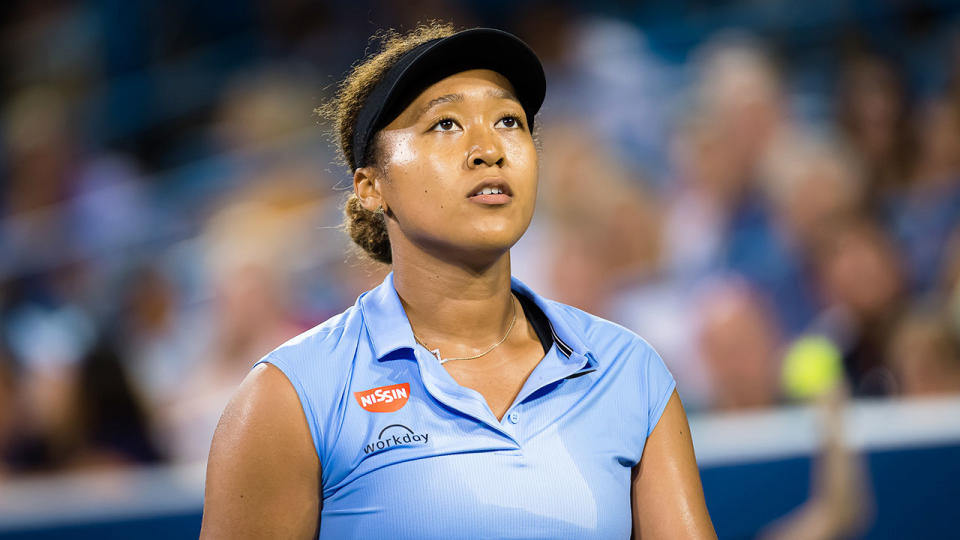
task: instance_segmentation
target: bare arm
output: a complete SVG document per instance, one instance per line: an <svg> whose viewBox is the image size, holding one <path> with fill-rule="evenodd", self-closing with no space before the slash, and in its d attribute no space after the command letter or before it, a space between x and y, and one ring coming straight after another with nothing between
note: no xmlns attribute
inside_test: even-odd
<svg viewBox="0 0 960 540"><path fill-rule="evenodd" d="M670 538L715 539L716 535L706 507L686 416L678 395L674 391L655 428L647 439L641 461L633 470L631 501L633 521L633 538Z"/></svg>
<svg viewBox="0 0 960 540"><path fill-rule="evenodd" d="M281 538L316 538L319 526L320 504L320 466L303 410L295 390L284 374L277 367L262 363L250 372L223 413L213 439L207 470L204 508L201 535L202 539Z"/></svg>

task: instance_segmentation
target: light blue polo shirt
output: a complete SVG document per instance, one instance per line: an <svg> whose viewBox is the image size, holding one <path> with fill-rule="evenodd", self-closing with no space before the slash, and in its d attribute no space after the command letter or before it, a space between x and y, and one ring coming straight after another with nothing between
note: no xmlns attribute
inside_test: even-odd
<svg viewBox="0 0 960 540"><path fill-rule="evenodd" d="M282 369L298 393L321 464L323 501L319 539L371 538L424 540L437 539L627 539L631 533L630 485L632 468L640 461L645 441L655 426L676 384L652 346L622 327L569 306L541 298L516 279L511 282L514 293L528 297L546 315L553 333L553 345L531 374L503 419L498 421L478 392L458 385L430 352L416 343L390 274L380 286L360 296L353 307L277 348L262 360Z"/></svg>

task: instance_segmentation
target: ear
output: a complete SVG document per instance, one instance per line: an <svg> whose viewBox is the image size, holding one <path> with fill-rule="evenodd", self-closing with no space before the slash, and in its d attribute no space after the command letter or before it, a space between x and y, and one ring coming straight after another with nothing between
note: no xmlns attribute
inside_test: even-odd
<svg viewBox="0 0 960 540"><path fill-rule="evenodd" d="M353 180L354 190L362 205L365 209L371 212L375 212L381 208L385 211L387 210L385 202L380 191L380 177L383 173L376 167L362 167L355 170Z"/></svg>

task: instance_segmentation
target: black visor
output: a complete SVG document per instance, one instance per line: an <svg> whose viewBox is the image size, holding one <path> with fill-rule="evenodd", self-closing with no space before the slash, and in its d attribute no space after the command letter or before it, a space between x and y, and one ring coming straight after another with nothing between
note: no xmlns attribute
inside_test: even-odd
<svg viewBox="0 0 960 540"><path fill-rule="evenodd" d="M544 71L536 54L520 39L504 31L485 28L477 28L459 32L450 36L429 41L418 46L403 55L385 74L366 99L357 117L353 132L353 170L365 166L368 148L376 132L391 122L427 87L450 75L472 69L489 69L499 73L509 80L526 115L529 129L533 129L534 117L544 100L546 87Z"/></svg>

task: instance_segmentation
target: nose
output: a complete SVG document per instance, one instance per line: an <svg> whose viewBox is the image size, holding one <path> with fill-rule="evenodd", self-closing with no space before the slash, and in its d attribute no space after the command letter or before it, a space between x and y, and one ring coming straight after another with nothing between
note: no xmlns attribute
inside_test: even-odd
<svg viewBox="0 0 960 540"><path fill-rule="evenodd" d="M483 132L477 136L467 155L467 167L472 169L477 167L486 166L490 167L494 166L503 167L505 158L500 142L495 134L490 133L488 130L483 130Z"/></svg>

